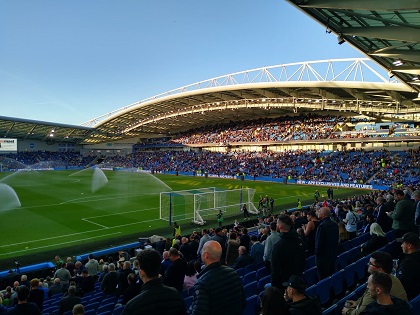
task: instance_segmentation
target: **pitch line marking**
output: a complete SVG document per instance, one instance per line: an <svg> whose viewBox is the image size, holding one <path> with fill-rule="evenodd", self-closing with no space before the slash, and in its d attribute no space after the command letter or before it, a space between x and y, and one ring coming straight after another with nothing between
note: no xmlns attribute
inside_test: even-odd
<svg viewBox="0 0 420 315"><path fill-rule="evenodd" d="M84 218L82 220L86 219L103 218L101 217L113 216L123 214L138 212L149 211L159 209L156 207L153 208L143 209L134 210L130 211L122 212L107 214L96 216L95 216ZM143 221L141 222L145 222L147 221Z"/></svg>
<svg viewBox="0 0 420 315"><path fill-rule="evenodd" d="M97 225L105 229L109 229L109 227L102 225L98 223L93 222L86 219L82 218L83 221L96 225Z"/></svg>
<svg viewBox="0 0 420 315"><path fill-rule="evenodd" d="M0 245L0 248L14 246L24 244L37 242L55 239L72 236L83 234L100 231L105 230L103 229L95 229L97 230L92 230L81 232L68 234L57 236L46 238L28 241L17 243L2 245Z"/></svg>
<svg viewBox="0 0 420 315"><path fill-rule="evenodd" d="M28 249L11 252L0 254L0 256L2 256L19 253L23 252L27 252L31 250L36 250L53 246L63 245L73 243L83 241L81 240L74 240L66 242L50 245L41 246ZM114 235L117 234L121 234L121 232L113 232L115 233L103 234L102 235L93 237L85 238L82 240L87 240L91 239L100 238L106 236Z"/></svg>
<svg viewBox="0 0 420 315"><path fill-rule="evenodd" d="M110 229L123 227L138 224L157 221L161 221L158 217L157 219L153 219L141 221L134 222L120 225L108 227L106 227L99 229L92 230L81 232L68 234L52 237L34 240L16 243L3 245L0 245L0 248L8 247L25 244L32 243L49 240L72 236L94 232L102 231ZM97 223L91 222L89 222L95 224ZM111 235L113 234L109 234L107 235ZM66 243L61 243L64 244Z"/></svg>

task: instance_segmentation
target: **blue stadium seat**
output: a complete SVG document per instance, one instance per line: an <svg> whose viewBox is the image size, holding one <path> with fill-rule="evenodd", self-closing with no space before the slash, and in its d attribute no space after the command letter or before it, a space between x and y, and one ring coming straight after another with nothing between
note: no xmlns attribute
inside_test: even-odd
<svg viewBox="0 0 420 315"><path fill-rule="evenodd" d="M330 301L331 297L330 293L331 283L331 277L328 277L318 282L316 288L316 294L318 297L320 304L323 306L327 305Z"/></svg>
<svg viewBox="0 0 420 315"><path fill-rule="evenodd" d="M89 304L85 306L85 312L90 310L94 310L95 314L96 312L96 311L100 305L100 302L96 302L92 303L89 303Z"/></svg>
<svg viewBox="0 0 420 315"><path fill-rule="evenodd" d="M257 294L258 286L258 282L256 281L252 281L254 282L249 283L246 285L244 285L244 289L246 298L250 297Z"/></svg>
<svg viewBox="0 0 420 315"><path fill-rule="evenodd" d="M354 300L356 300L362 296L366 290L367 286L367 283L363 284L357 287L354 291Z"/></svg>
<svg viewBox="0 0 420 315"><path fill-rule="evenodd" d="M85 311L84 315L96 315L96 310L92 309L91 309L87 311L86 312L86 308L85 307Z"/></svg>
<svg viewBox="0 0 420 315"><path fill-rule="evenodd" d="M242 281L243 285L247 285L249 283L253 282L257 280L256 273L256 271L252 271L248 273L243 276Z"/></svg>
<svg viewBox="0 0 420 315"><path fill-rule="evenodd" d="M393 229L391 230L387 232L386 231L386 236L389 242L391 242L395 240L395 230Z"/></svg>
<svg viewBox="0 0 420 315"><path fill-rule="evenodd" d="M347 295L336 303L337 307L336 310L338 311L335 313L340 314L344 306L346 301L349 300L356 300L354 292L351 293Z"/></svg>
<svg viewBox="0 0 420 315"><path fill-rule="evenodd" d="M241 277L242 277L248 272L245 268L245 267L241 268L236 269L236 273Z"/></svg>
<svg viewBox="0 0 420 315"><path fill-rule="evenodd" d="M343 269L338 271L331 276L331 286L334 298L336 299L340 299L345 292L344 279L344 271Z"/></svg>
<svg viewBox="0 0 420 315"><path fill-rule="evenodd" d="M120 315L124 309L124 306L120 306L120 307L115 308L112 314L113 315Z"/></svg>
<svg viewBox="0 0 420 315"><path fill-rule="evenodd" d="M337 305L335 304L333 305L327 309L322 312L322 315L332 315L336 314Z"/></svg>
<svg viewBox="0 0 420 315"><path fill-rule="evenodd" d="M308 287L313 285L317 283L318 279L317 267L315 266L305 271L303 277Z"/></svg>
<svg viewBox="0 0 420 315"><path fill-rule="evenodd" d="M348 263L352 263L356 261L358 257L359 253L360 255L361 250L359 246L353 248L348 251L349 254L348 259Z"/></svg>
<svg viewBox="0 0 420 315"><path fill-rule="evenodd" d="M355 279L356 267L356 263L353 263L349 265L344 269L344 279L346 284L347 290L351 290L350 291L355 287Z"/></svg>
<svg viewBox="0 0 420 315"><path fill-rule="evenodd" d="M315 265L316 267L316 259L315 255L313 255L311 256L306 259L305 268L306 269L310 269L314 267Z"/></svg>
<svg viewBox="0 0 420 315"><path fill-rule="evenodd" d="M317 285L315 284L309 287L305 290L305 294L309 296L315 296L316 294L316 289Z"/></svg>
<svg viewBox="0 0 420 315"><path fill-rule="evenodd" d="M112 303L115 305L116 301L117 301L117 297L115 296L110 296L112 297L108 297L102 300L100 306L107 304Z"/></svg>
<svg viewBox="0 0 420 315"><path fill-rule="evenodd" d="M418 296L411 300L410 303L410 304L412 308L413 314L420 314L420 295L418 295Z"/></svg>
<svg viewBox="0 0 420 315"><path fill-rule="evenodd" d="M257 269L256 270L256 265L254 264L249 264L251 265L246 265L248 266L244 267L245 271L245 275L246 274L252 271L256 271Z"/></svg>
<svg viewBox="0 0 420 315"><path fill-rule="evenodd" d="M97 309L97 313L101 313L109 311L109 312L113 311L115 306L115 302L111 302L111 303L104 304L98 307L100 308Z"/></svg>
<svg viewBox="0 0 420 315"><path fill-rule="evenodd" d="M337 269L338 270L344 269L348 264L349 252L347 251L342 253L338 256L336 261Z"/></svg>
<svg viewBox="0 0 420 315"><path fill-rule="evenodd" d="M257 288L258 292L264 291L264 288L266 284L271 283L271 277L269 274L268 276L261 278L258 282Z"/></svg>
<svg viewBox="0 0 420 315"><path fill-rule="evenodd" d="M242 315L255 315L258 307L259 305L259 299L257 295L253 295L255 296L248 297L246 300L246 304L245 308L242 313Z"/></svg>
<svg viewBox="0 0 420 315"><path fill-rule="evenodd" d="M360 283L365 282L367 277L367 265L369 261L369 257L365 257L360 259L355 263L356 265L356 272L357 282Z"/></svg>
<svg viewBox="0 0 420 315"><path fill-rule="evenodd" d="M268 269L265 266L261 268L256 271L256 275L258 281L259 280L264 277L268 275L269 275Z"/></svg>
<svg viewBox="0 0 420 315"><path fill-rule="evenodd" d="M265 262L263 261L260 262L255 265L256 270L258 270L263 267L265 267Z"/></svg>

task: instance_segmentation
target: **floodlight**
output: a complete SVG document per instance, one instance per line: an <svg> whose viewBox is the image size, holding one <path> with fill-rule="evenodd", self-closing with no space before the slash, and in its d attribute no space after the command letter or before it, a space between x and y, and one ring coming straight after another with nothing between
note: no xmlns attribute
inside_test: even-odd
<svg viewBox="0 0 420 315"><path fill-rule="evenodd" d="M343 34L339 34L337 37L338 43L340 45L344 43L345 41L344 36L343 38Z"/></svg>

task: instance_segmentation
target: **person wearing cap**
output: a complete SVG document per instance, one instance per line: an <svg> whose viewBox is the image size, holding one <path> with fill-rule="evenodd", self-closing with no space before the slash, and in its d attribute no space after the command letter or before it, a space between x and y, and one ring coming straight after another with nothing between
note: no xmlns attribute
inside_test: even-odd
<svg viewBox="0 0 420 315"><path fill-rule="evenodd" d="M397 238L397 242L402 242L401 247L403 252L407 256L400 260L396 273L397 278L401 281L407 293L408 299L410 300L420 294L420 240L418 235L412 232L404 234L402 238Z"/></svg>
<svg viewBox="0 0 420 315"><path fill-rule="evenodd" d="M395 231L396 238L401 238L405 233L414 231L414 220L415 212L414 205L412 201L404 198L405 194L402 190L396 189L394 195L394 196L397 201L394 212L387 212L388 216L393 219L392 227Z"/></svg>
<svg viewBox="0 0 420 315"><path fill-rule="evenodd" d="M402 300L407 300L407 295L405 290L399 279L391 274L393 267L393 262L392 257L389 253L381 251L376 251L371 254L368 265L368 273L371 274L375 272L383 272L390 275L391 280L392 284L390 292L392 296ZM368 288L367 288L361 297L357 301L349 300L349 304L348 307L344 307L341 312L344 315L358 315L364 312L367 306L373 302L374 302L374 297L372 297L370 292Z"/></svg>
<svg viewBox="0 0 420 315"><path fill-rule="evenodd" d="M272 253L271 264L271 285L277 287L281 290L284 290L282 283L287 281L293 275L301 276L303 273L306 259L305 254L305 247L302 240L293 228L293 221L288 214L282 214L278 217L277 224L278 229L280 232L280 238L278 242L274 244Z"/></svg>
<svg viewBox="0 0 420 315"><path fill-rule="evenodd" d="M285 297L289 304L289 308L291 315L322 315L322 309L317 297L316 296L312 297L306 295L305 292L307 286L304 280L300 277L292 275L289 279L289 281L283 283L283 287L286 287L285 293Z"/></svg>

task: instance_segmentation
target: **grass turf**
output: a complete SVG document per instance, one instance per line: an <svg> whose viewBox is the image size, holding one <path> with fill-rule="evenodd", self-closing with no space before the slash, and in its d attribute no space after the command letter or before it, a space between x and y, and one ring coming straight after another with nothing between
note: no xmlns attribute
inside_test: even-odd
<svg viewBox="0 0 420 315"><path fill-rule="evenodd" d="M5 210L0 203L0 223L2 234L2 240L0 244L0 269L10 268L14 260L19 259L24 265L38 261L51 260L55 254L63 256L71 256L128 242L135 242L141 236L147 237L153 234L168 236L173 232L167 221L159 220L159 193L163 191L192 189L206 187L216 187L220 189L236 189L242 186L256 189L255 202L260 194L272 196L275 201L275 212L296 206L297 198L301 199L303 205L312 203L315 189L319 190L322 195L326 195L326 187L287 185L277 183L228 179L179 176L157 174L156 176L138 172L81 170L83 171L28 171L13 173L0 173L0 182L13 188L21 204L19 208ZM335 198L364 193L359 189L341 189L335 191ZM4 184L0 189L0 195L3 205L18 201L5 190ZM184 233L197 227L191 225L189 220L179 222ZM216 226L216 222L208 222L207 227ZM226 220L226 224L233 222L232 218Z"/></svg>

